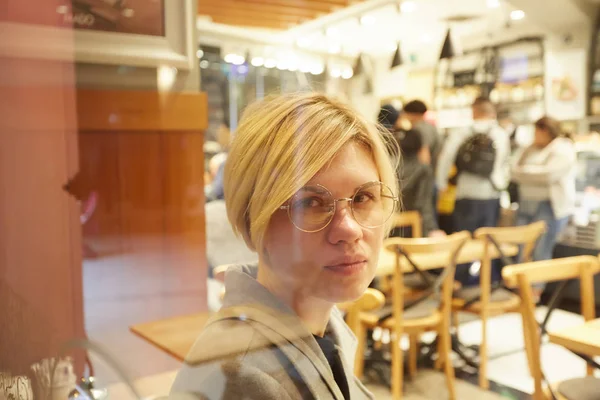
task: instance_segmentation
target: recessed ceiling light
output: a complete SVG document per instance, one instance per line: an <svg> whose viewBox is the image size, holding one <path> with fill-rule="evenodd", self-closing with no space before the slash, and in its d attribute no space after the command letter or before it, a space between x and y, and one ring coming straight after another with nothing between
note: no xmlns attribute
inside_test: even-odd
<svg viewBox="0 0 600 400"><path fill-rule="evenodd" d="M334 37L339 35L339 31L338 29L333 27L328 27L326 31L326 35L330 37Z"/></svg>
<svg viewBox="0 0 600 400"><path fill-rule="evenodd" d="M367 26L374 25L376 21L376 19L374 16L370 15L365 15L360 18L360 21L363 26Z"/></svg>
<svg viewBox="0 0 600 400"><path fill-rule="evenodd" d="M422 43L429 43L433 40L432 39L431 35L427 34L423 34L420 39Z"/></svg>
<svg viewBox="0 0 600 400"><path fill-rule="evenodd" d="M490 8L498 8L500 5L500 1L498 0L487 0L487 6Z"/></svg>
<svg viewBox="0 0 600 400"><path fill-rule="evenodd" d="M510 17L512 21L522 20L525 16L525 12L521 10L515 10L510 13Z"/></svg>
<svg viewBox="0 0 600 400"><path fill-rule="evenodd" d="M302 37L297 39L296 44L300 47L304 48L310 46L311 42L312 41L308 38L306 37Z"/></svg>
<svg viewBox="0 0 600 400"><path fill-rule="evenodd" d="M204 55L204 51L202 49L198 49L200 50L197 50L196 54L197 58L201 59Z"/></svg>
<svg viewBox="0 0 600 400"><path fill-rule="evenodd" d="M255 67L259 67L263 66L265 62L263 58L261 57L255 57L251 60L251 64Z"/></svg>
<svg viewBox="0 0 600 400"><path fill-rule="evenodd" d="M330 73L331 77L336 78L340 78L342 75L342 71L338 68L333 68Z"/></svg>
<svg viewBox="0 0 600 400"><path fill-rule="evenodd" d="M342 73L342 78L344 79L348 79L352 78L353 74L353 71L351 67L348 67L344 69Z"/></svg>
<svg viewBox="0 0 600 400"><path fill-rule="evenodd" d="M265 68L273 68L277 65L277 61L273 59L267 59L264 63Z"/></svg>
<svg viewBox="0 0 600 400"><path fill-rule="evenodd" d="M320 64L316 64L311 67L310 73L314 75L319 75L323 73L324 71L324 66Z"/></svg>
<svg viewBox="0 0 600 400"><path fill-rule="evenodd" d="M200 63L200 67L203 69L205 69L209 67L209 61L205 60L202 60Z"/></svg>
<svg viewBox="0 0 600 400"><path fill-rule="evenodd" d="M401 3L401 7L400 8L402 13L411 13L415 11L417 7L415 2L411 1L405 1Z"/></svg>
<svg viewBox="0 0 600 400"><path fill-rule="evenodd" d="M341 51L341 46L338 44L332 44L334 45L330 45L328 49L329 54L339 54Z"/></svg>

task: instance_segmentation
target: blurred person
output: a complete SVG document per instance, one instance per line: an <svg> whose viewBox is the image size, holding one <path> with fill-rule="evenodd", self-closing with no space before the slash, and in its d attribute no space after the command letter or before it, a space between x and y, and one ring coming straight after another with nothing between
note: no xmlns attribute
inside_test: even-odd
<svg viewBox="0 0 600 400"><path fill-rule="evenodd" d="M535 124L535 134L534 143L522 152L511 167L512 179L519 184L519 192L520 200L517 218L517 225L526 225L540 220L546 222L547 230L538 241L533 254L534 261L547 260L551 259L558 235L566 227L569 217L574 212L576 190L575 186L577 157L574 143L568 135L562 132L558 121L546 116L538 120Z"/></svg>
<svg viewBox="0 0 600 400"><path fill-rule="evenodd" d="M482 227L493 227L497 226L500 213L500 191L508 186L508 159L510 148L508 137L503 129L498 126L494 105L487 98L477 98L472 105L473 124L470 129L449 134L441 151L436 172L436 180L439 190L445 190L448 186L448 177L453 166L459 166L458 159L459 154L472 139L476 137L487 139L489 144L494 150L495 158L488 160L491 165L489 176L484 176L477 172L469 172L458 168L456 179L455 203L452 218L453 231L458 232L464 230L472 232ZM469 284L469 265L459 265L456 272L456 279L464 284Z"/></svg>
<svg viewBox="0 0 600 400"><path fill-rule="evenodd" d="M401 202L403 210L412 211L418 211L421 215L423 223L423 234L427 236L445 236L445 233L439 229L434 212L434 205L432 201L434 188L434 175L431 166L421 162L418 155L423 146L423 142L420 132L415 129L404 131L396 131L395 136L398 140L402 154L402 162L399 166L397 172L399 179L399 186L402 190L402 195Z"/></svg>
<svg viewBox="0 0 600 400"><path fill-rule="evenodd" d="M421 160L423 163L432 165L435 169L437 158L441 149L441 138L436 127L429 122L425 120L425 114L427 113L428 109L425 103L419 100L412 100L405 105L402 110L405 117L409 120L413 127L415 129L420 132L423 142L423 147L419 155Z"/></svg>
<svg viewBox="0 0 600 400"><path fill-rule="evenodd" d="M248 107L236 132L225 168L225 197L229 220L233 228L258 255L258 264L231 266L225 276L226 291L222 309L207 323L177 377L172 389L172 396L184 392L206 399L370 399L374 398L353 374L356 339L348 328L335 304L355 300L361 296L374 277L380 249L398 203L395 170L383 137L390 133L380 132L349 107L320 94L304 93L269 97Z"/></svg>
<svg viewBox="0 0 600 400"><path fill-rule="evenodd" d="M409 211L418 211L421 215L423 222L422 232L425 236L442 236L446 234L438 228L434 208L434 174L430 165L422 163L419 158L419 153L423 147L423 141L420 132L414 129L406 130L399 128L400 113L393 105L387 104L381 107L378 118L379 123L391 133L400 147L403 162L398 164L397 174L399 179L399 185L402 189L402 209ZM394 235L411 236L411 233L403 229L393 233Z"/></svg>

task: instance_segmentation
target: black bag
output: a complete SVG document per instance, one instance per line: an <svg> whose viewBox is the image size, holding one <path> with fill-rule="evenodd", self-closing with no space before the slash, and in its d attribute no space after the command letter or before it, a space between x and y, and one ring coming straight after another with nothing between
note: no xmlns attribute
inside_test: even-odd
<svg viewBox="0 0 600 400"><path fill-rule="evenodd" d="M490 179L493 171L496 158L496 145L490 136L485 133L475 133L462 143L458 151L456 159L456 166L458 173L467 172L485 178Z"/></svg>

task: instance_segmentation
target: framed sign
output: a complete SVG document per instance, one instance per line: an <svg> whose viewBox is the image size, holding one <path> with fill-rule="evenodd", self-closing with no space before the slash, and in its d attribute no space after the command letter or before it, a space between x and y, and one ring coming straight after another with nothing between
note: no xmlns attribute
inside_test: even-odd
<svg viewBox="0 0 600 400"><path fill-rule="evenodd" d="M57 10L52 20L35 20L35 13L26 13L27 2L19 2L23 10L18 10L0 20L0 56L73 60L88 63L138 66L147 67L170 66L185 70L191 69L195 60L195 54L197 45L196 20L194 0L55 0L47 2ZM67 40L58 40L73 36L72 45Z"/></svg>

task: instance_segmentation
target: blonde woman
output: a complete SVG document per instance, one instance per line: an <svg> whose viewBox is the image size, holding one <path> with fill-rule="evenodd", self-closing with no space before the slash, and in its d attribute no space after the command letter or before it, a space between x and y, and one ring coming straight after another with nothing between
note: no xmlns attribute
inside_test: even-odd
<svg viewBox="0 0 600 400"><path fill-rule="evenodd" d="M195 398L218 399L373 399L351 371L357 342L334 304L354 300L361 296L374 277L380 249L397 202L395 169L382 138L382 133L347 106L320 94L304 93L269 98L251 106L246 110L234 138L225 169L225 196L229 219L234 229L258 255L259 264L232 267L226 272L224 306L207 324L190 353L173 386L172 395L191 392Z"/></svg>

